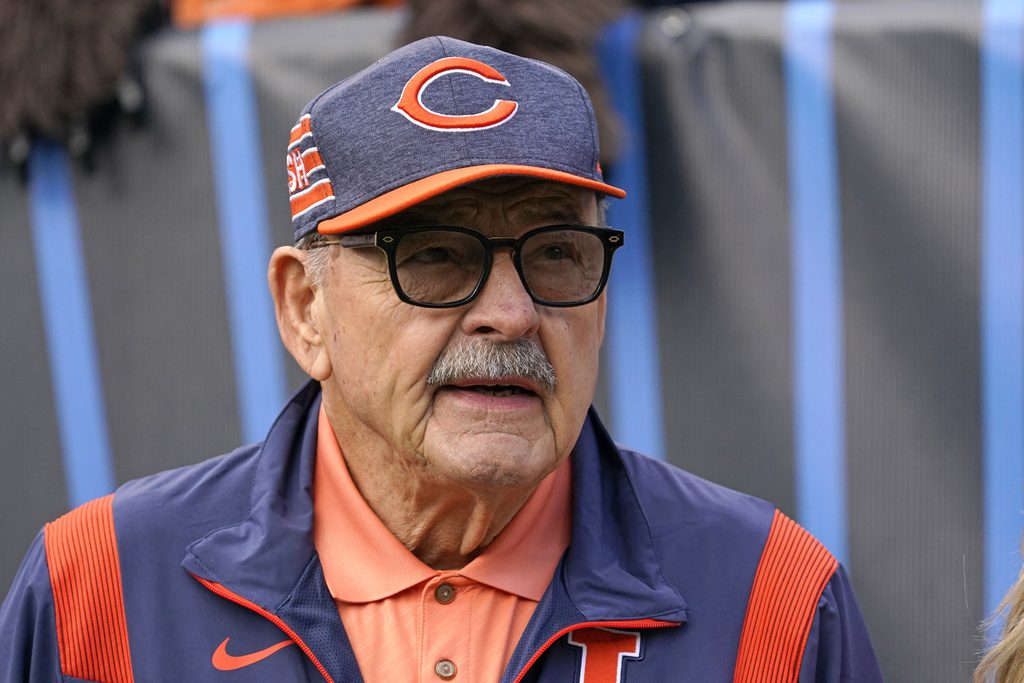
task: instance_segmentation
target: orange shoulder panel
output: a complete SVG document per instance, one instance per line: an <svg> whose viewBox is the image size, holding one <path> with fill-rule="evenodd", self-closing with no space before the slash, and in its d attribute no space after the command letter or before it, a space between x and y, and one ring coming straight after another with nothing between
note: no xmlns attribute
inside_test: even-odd
<svg viewBox="0 0 1024 683"><path fill-rule="evenodd" d="M838 562L818 540L777 509L757 571L749 600L741 637L734 678L735 683L790 683L798 680L804 650L820 597L838 566Z"/></svg>
<svg viewBox="0 0 1024 683"><path fill-rule="evenodd" d="M111 494L83 505L45 526L45 547L56 611L56 624L62 672L68 676L100 683L132 683L133 679L128 640L119 561L114 531Z"/></svg>

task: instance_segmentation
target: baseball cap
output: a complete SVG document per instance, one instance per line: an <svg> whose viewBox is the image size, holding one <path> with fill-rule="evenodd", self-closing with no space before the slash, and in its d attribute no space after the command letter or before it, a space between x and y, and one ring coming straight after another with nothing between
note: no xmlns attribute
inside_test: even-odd
<svg viewBox="0 0 1024 683"><path fill-rule="evenodd" d="M531 176L585 187L617 198L625 197L625 191L605 183L600 169L598 132L591 102L584 88L564 71L545 63L446 37L431 37L411 43L321 93L304 108L289 140L287 166L293 223L296 241L315 231L330 235L360 228L465 183L501 175Z"/></svg>

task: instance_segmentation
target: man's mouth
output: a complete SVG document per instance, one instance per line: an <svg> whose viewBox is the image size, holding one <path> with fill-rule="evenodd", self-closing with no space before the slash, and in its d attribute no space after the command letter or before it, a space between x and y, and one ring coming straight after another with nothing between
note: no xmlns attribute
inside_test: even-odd
<svg viewBox="0 0 1024 683"><path fill-rule="evenodd" d="M533 394L533 392L519 386L499 385L470 385L470 386L457 387L464 390L469 390L483 395L495 397L506 397L519 394Z"/></svg>
<svg viewBox="0 0 1024 683"><path fill-rule="evenodd" d="M527 382L518 380L511 381L507 378L492 380L480 378L468 378L461 381L457 381L446 386L451 388L475 393L484 396L496 398L505 398L519 395L526 396L537 396L537 390Z"/></svg>

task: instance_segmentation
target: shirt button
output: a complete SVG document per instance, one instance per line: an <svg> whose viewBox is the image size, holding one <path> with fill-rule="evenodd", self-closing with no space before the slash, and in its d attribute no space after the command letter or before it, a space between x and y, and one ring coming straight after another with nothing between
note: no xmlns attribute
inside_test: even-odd
<svg viewBox="0 0 1024 683"><path fill-rule="evenodd" d="M436 587L434 594L437 601L442 604L448 604L454 600L455 594L455 589L450 583L442 583Z"/></svg>
<svg viewBox="0 0 1024 683"><path fill-rule="evenodd" d="M440 678L444 680L449 680L455 677L457 670L456 665L448 659L437 661L435 668L435 672L438 676Z"/></svg>

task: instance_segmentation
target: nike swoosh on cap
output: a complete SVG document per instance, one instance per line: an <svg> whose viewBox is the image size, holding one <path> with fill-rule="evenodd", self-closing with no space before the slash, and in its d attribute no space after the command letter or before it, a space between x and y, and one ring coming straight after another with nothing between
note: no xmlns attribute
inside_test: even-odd
<svg viewBox="0 0 1024 683"><path fill-rule="evenodd" d="M215 668L222 671L236 670L256 663L268 657L283 648L294 643L293 639L288 639L257 652L246 655L236 656L227 653L226 647L230 637L224 640L213 654L212 663Z"/></svg>

